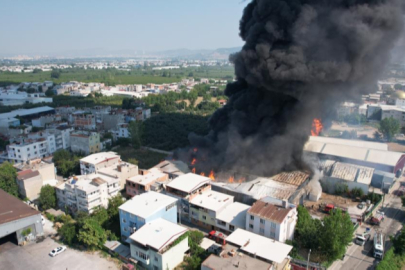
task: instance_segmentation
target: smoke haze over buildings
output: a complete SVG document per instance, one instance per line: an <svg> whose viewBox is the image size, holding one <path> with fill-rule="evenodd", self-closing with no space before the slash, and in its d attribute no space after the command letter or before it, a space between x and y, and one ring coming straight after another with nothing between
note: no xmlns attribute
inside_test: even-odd
<svg viewBox="0 0 405 270"><path fill-rule="evenodd" d="M333 118L338 104L343 101L359 99L361 95L373 91L377 80L389 59L390 51L402 32L403 20L403 3L398 0L336 0L332 1L312 0L254 0L245 9L240 24L240 35L245 42L242 50L230 57L235 66L236 81L227 85L225 92L229 99L226 105L214 113L209 122L212 131L204 138L191 133L189 137L192 147L198 148L197 152L190 151L197 159L197 171L228 170L247 172L268 176L284 170L309 169L302 157L303 147L309 136L313 119L321 118L325 125Z"/></svg>

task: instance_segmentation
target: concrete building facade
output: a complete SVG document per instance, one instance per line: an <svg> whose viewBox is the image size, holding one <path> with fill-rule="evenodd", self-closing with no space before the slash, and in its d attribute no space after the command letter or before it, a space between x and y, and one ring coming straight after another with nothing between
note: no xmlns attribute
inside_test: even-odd
<svg viewBox="0 0 405 270"><path fill-rule="evenodd" d="M101 149L100 141L100 137L99 133L94 132L80 131L75 131L70 134L70 136L71 150L74 152L83 153L88 155L89 154L95 153L100 151Z"/></svg>

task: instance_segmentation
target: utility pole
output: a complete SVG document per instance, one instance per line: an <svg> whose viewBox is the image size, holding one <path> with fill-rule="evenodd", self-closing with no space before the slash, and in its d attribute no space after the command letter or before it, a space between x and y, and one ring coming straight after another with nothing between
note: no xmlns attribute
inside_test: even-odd
<svg viewBox="0 0 405 270"><path fill-rule="evenodd" d="M309 249L308 257L307 264L307 268L306 269L308 270L309 269L308 266L309 268L309 263L311 251L311 249Z"/></svg>

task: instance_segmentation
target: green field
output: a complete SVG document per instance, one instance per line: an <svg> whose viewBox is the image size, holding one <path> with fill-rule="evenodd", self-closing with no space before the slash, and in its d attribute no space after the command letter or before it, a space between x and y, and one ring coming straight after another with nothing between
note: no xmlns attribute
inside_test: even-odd
<svg viewBox="0 0 405 270"><path fill-rule="evenodd" d="M51 78L51 72L27 73L22 73L0 72L0 86L25 82L35 82L52 81L56 84L69 81L92 82L97 82L104 83L108 85L127 84L141 84L154 83L158 84L167 83L178 82L183 78L189 77L200 78L209 78L226 79L231 80L234 75L234 68L231 66L224 67L217 66L213 67L183 68L172 70L165 70L154 71L150 68L144 69L134 69L130 71L122 71L114 69L98 70L77 68L62 70L58 79Z"/></svg>

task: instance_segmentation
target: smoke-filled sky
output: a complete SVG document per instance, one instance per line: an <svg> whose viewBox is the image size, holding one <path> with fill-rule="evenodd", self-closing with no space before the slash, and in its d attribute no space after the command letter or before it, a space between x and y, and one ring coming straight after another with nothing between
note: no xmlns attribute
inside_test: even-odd
<svg viewBox="0 0 405 270"><path fill-rule="evenodd" d="M245 9L240 25L240 34L245 42L242 51L230 57L235 65L237 81L227 85L225 92L230 98L226 106L215 112L210 121L211 131L208 136L202 137L190 135L190 140L193 147L197 147L197 169L207 172L211 169L218 171L227 170L253 173L257 175L270 176L283 170L310 169L302 159L303 147L309 136L313 119L320 118L327 125L335 116L337 107L342 101L359 99L361 95L376 91L376 83L389 59L391 49L402 32L403 24L403 0L398 0L253 0Z"/></svg>
<svg viewBox="0 0 405 270"><path fill-rule="evenodd" d="M202 0L198 1L180 0L157 0L149 1L127 0L114 1L108 0L77 0L61 1L39 0L32 1L2 0L0 4L0 35L3 39L0 43L0 55L13 54L30 54L34 53L45 54L77 51L82 52L96 48L102 48L109 51L126 50L144 50L148 51L165 50L184 48L189 49L213 49L227 47L237 47L243 44L241 39L238 35L238 21L247 2L238 0Z"/></svg>

